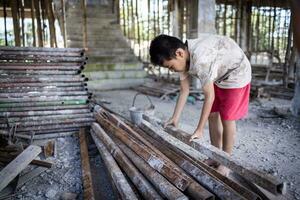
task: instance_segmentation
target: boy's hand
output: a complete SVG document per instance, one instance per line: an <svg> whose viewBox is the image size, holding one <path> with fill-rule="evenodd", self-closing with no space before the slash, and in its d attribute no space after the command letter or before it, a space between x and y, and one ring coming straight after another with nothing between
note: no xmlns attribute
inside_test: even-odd
<svg viewBox="0 0 300 200"><path fill-rule="evenodd" d="M195 139L200 138L203 136L203 131L201 130L196 130L192 136L190 138L189 142L190 142Z"/></svg>
<svg viewBox="0 0 300 200"><path fill-rule="evenodd" d="M170 119L166 122L165 122L163 126L165 129L168 125L172 125L177 128L178 126L178 120L177 120L173 118Z"/></svg>

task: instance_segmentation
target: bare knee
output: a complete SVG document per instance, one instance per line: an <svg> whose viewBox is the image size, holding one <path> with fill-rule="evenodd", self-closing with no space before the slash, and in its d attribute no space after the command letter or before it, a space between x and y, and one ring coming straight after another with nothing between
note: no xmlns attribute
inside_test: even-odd
<svg viewBox="0 0 300 200"><path fill-rule="evenodd" d="M209 117L208 118L209 121L215 121L219 120L219 119L220 116L218 112L213 112L215 113L210 113Z"/></svg>

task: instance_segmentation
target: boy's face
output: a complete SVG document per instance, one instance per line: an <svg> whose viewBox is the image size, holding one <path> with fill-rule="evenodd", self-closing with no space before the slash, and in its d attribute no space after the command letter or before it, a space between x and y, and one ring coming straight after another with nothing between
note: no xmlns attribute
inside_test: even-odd
<svg viewBox="0 0 300 200"><path fill-rule="evenodd" d="M178 48L175 53L176 57L171 59L172 60L165 60L163 63L163 67L167 68L171 71L178 72L183 72L187 71L188 66L187 65L187 61L189 57L188 51L181 48Z"/></svg>

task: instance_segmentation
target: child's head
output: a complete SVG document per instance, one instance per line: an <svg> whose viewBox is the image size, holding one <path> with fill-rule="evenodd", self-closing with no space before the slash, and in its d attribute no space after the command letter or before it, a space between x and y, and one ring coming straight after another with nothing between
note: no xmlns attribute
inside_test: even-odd
<svg viewBox="0 0 300 200"><path fill-rule="evenodd" d="M187 64L189 60L189 53L187 49L187 46L180 40L178 38L166 35L160 35L156 37L151 41L150 49L150 53L151 61L154 65L159 65L166 68L170 69L171 71L182 72L187 71L188 66L187 65Z"/></svg>

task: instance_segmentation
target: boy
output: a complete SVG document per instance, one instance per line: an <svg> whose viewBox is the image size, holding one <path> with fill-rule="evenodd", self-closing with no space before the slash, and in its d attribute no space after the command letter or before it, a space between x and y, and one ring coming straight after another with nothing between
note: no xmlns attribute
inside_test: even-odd
<svg viewBox="0 0 300 200"><path fill-rule="evenodd" d="M150 52L151 62L155 65L159 65L175 72L179 72L180 78L180 93L173 115L165 124L165 126L170 125L177 127L180 116L189 93L189 76L197 77L200 81L205 98L199 122L197 127L190 139L190 141L196 138L201 138L203 134L205 124L208 119L209 123L209 129L211 144L221 149L231 155L233 147L236 130L236 125L235 121L240 119L246 115L248 111L249 96L250 92L251 68L249 61L240 47L229 37L209 34L201 34L198 39L188 40L184 43L177 38L165 35L160 35L153 39L150 46ZM216 167L219 172L227 176L230 170L209 158L206 162L208 165Z"/></svg>

